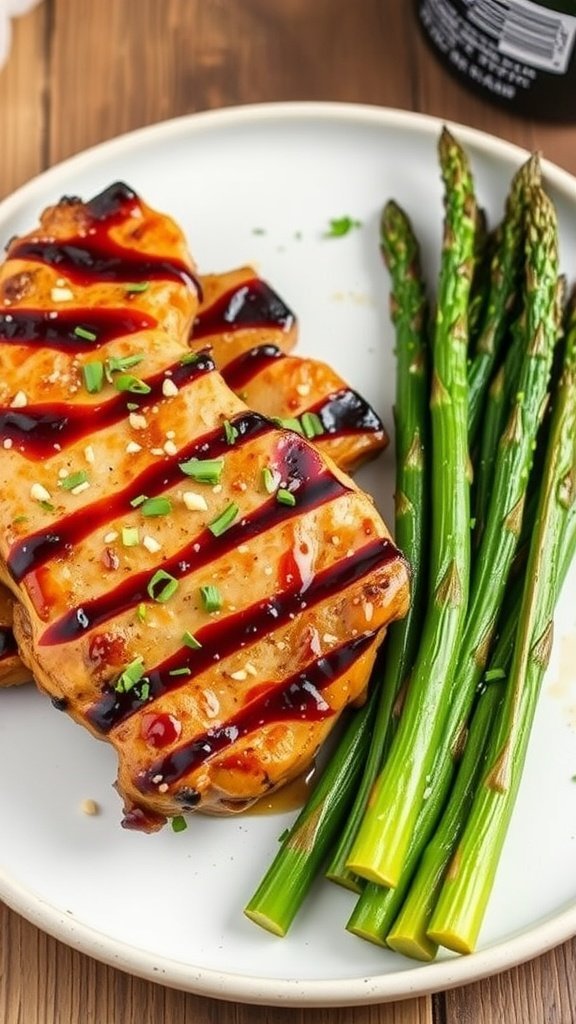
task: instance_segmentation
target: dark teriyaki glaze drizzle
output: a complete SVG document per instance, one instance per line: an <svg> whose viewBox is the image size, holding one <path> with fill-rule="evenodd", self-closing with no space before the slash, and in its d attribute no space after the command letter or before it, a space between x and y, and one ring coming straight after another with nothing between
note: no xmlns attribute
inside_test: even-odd
<svg viewBox="0 0 576 1024"><path fill-rule="evenodd" d="M162 387L167 375L178 388L193 382L197 378L215 369L213 360L203 353L192 363L176 362L146 380L151 390L146 394L112 392L112 396L104 402L90 404L44 403L27 406L23 409L0 408L0 439L10 438L23 454L36 460L54 453L56 444L62 449L95 432L95 423L98 430L105 429L128 416L127 403L143 408L163 399Z"/></svg>
<svg viewBox="0 0 576 1024"><path fill-rule="evenodd" d="M226 532L215 538L208 528L168 560L162 561L162 569L177 579L184 577L262 533L271 527L335 499L347 491L347 487L327 470L316 452L295 435L286 434L278 446L278 467L283 477L293 489L297 500L294 506L279 504L273 495L250 514L232 525ZM47 646L68 642L143 602L148 602L147 586L152 574L151 570L135 574L114 589L67 612L46 629L40 640L40 645Z"/></svg>
<svg viewBox="0 0 576 1024"><path fill-rule="evenodd" d="M354 639L319 658L302 671L294 674L279 685L271 682L269 691L250 703L220 727L209 730L192 741L181 745L165 757L157 759L151 767L135 781L141 793L155 792L160 784L171 785L219 752L256 730L278 721L320 721L332 716L334 712L323 696L323 691L355 663L373 642L376 633L372 631Z"/></svg>
<svg viewBox="0 0 576 1024"><path fill-rule="evenodd" d="M0 312L0 343L55 349L73 355L90 352L117 338L156 327L157 320L136 310L131 312L121 308L68 308L59 312L17 308ZM77 328L95 336L95 340L80 337L74 333Z"/></svg>
<svg viewBox="0 0 576 1024"><path fill-rule="evenodd" d="M311 407L309 411L317 414L326 433L331 436L359 433L384 433L384 425L372 407L357 393L350 389L343 389L330 395L328 399Z"/></svg>
<svg viewBox="0 0 576 1024"><path fill-rule="evenodd" d="M221 373L230 389L237 392L248 383L263 369L272 362L287 357L276 345L267 344L255 347L240 355L222 368Z"/></svg>
<svg viewBox="0 0 576 1024"><path fill-rule="evenodd" d="M195 321L190 335L194 340L241 329L260 328L278 329L288 332L295 323L295 316L278 295L264 282L264 281L254 278L226 292L210 305L202 309Z"/></svg>
<svg viewBox="0 0 576 1024"><path fill-rule="evenodd" d="M194 650L183 647L161 664L146 673L148 688L146 705L168 692L189 684L192 677L205 671L221 660L282 626L305 607L309 608L340 592L393 559L399 554L392 542L385 538L379 538L355 552L353 557L343 559L316 575L304 590L301 578L294 579L282 592L254 604L217 622L211 622L195 634L201 648ZM133 690L123 693L110 689L87 713L87 718L96 729L105 734L143 706L143 702ZM189 675L173 676L169 673L179 669L188 669Z"/></svg>
<svg viewBox="0 0 576 1024"><path fill-rule="evenodd" d="M170 456L149 466L131 481L129 486L91 504L88 511L84 508L61 519L50 527L28 535L13 545L7 560L8 569L16 582L20 581L31 571L39 568L49 560L68 551L97 528L132 510L130 501L142 494L152 498L185 479L179 465L191 458L218 458L228 449L228 443L222 429L202 436L180 450L176 456ZM268 432L274 428L269 421L254 413L245 413L232 421L237 433L235 445L239 446L257 436Z"/></svg>
<svg viewBox="0 0 576 1024"><path fill-rule="evenodd" d="M17 646L12 629L6 625L0 625L0 660L6 659L17 654Z"/></svg>
<svg viewBox="0 0 576 1024"><path fill-rule="evenodd" d="M384 426L373 408L356 392L351 389L344 388L330 394L327 398L309 407L306 411L316 413L319 417L325 434L332 437L364 433L384 434ZM259 373L276 360L290 358L275 345L264 345L255 347L240 355L220 370L229 388L237 392L248 385Z"/></svg>
<svg viewBox="0 0 576 1024"><path fill-rule="evenodd" d="M183 261L158 258L119 245L108 235L113 226L141 209L141 203L135 192L119 181L89 201L84 208L88 216L88 230L65 243L43 240L15 240L9 247L7 257L44 263L63 273L78 284L88 286L99 280L113 282L140 282L150 280L174 280L191 285L201 295L200 282ZM75 198L63 202L79 202ZM139 224L135 218L135 229Z"/></svg>

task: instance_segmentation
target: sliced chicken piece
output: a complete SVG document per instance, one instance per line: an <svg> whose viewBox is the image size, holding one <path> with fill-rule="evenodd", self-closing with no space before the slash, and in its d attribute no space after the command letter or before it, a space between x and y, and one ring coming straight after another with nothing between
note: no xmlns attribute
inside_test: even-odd
<svg viewBox="0 0 576 1024"><path fill-rule="evenodd" d="M13 616L13 599L9 591L5 587L0 587L0 686L7 687L25 682L30 679L30 672L23 664L19 656L12 628Z"/></svg>
<svg viewBox="0 0 576 1024"><path fill-rule="evenodd" d="M387 622L406 613L409 574L370 498L308 440L251 411L225 384L209 356L190 354L187 334L199 307L193 265L174 222L151 210L124 186L114 186L88 204L69 199L48 210L34 234L12 242L0 274L0 358L3 364L0 462L5 483L0 515L0 555L3 577L18 600L13 627L24 662L56 705L115 748L119 761L118 788L125 805L125 825L153 830L171 816L193 809L222 813L238 810L300 773L310 762L344 707L362 696Z"/></svg>
<svg viewBox="0 0 576 1024"><path fill-rule="evenodd" d="M203 297L190 340L192 349L199 352L209 346L217 365L229 386L252 408L266 415L284 420L311 440L347 472L352 472L386 447L388 440L383 424L374 409L327 364L310 358L288 356L295 342L296 319L279 295L248 266L228 273L202 276Z"/></svg>

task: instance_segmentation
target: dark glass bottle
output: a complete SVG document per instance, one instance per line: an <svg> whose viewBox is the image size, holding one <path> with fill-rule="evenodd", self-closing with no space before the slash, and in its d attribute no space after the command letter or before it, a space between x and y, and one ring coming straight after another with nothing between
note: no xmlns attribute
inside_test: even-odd
<svg viewBox="0 0 576 1024"><path fill-rule="evenodd" d="M477 92L517 113L539 119L569 122L576 121L576 0L416 0L416 10L425 36L435 51L441 55L446 68Z"/></svg>

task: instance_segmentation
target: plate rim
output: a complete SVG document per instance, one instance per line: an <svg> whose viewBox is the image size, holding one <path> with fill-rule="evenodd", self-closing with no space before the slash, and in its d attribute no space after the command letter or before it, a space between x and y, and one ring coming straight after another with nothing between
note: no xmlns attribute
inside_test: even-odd
<svg viewBox="0 0 576 1024"><path fill-rule="evenodd" d="M253 1004L311 1007L335 1007L387 1002L421 996L467 984L508 969L544 953L576 934L576 903L536 924L469 956L454 957L410 969L362 978L305 980L262 978L197 967L170 958L157 956L119 940L65 914L61 910L12 878L0 863L0 900L34 925L73 948L111 966L145 979L204 996ZM0 202L0 224L64 176L95 167L99 162L146 145L150 140L165 141L189 132L194 133L258 122L285 120L306 121L316 119L371 124L435 136L444 123L456 132L461 141L494 158L521 161L529 154L526 149L496 136L449 119L377 105L325 101L298 101L249 104L197 112L146 125L90 147L39 173ZM546 159L541 162L548 183L576 205L576 177Z"/></svg>

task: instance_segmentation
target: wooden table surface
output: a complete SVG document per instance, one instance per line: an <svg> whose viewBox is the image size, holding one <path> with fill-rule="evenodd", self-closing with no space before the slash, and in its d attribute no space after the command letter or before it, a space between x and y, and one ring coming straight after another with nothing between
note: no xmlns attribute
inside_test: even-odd
<svg viewBox="0 0 576 1024"><path fill-rule="evenodd" d="M15 23L9 63L0 72L0 196L7 194L43 169L82 149L136 127L193 111L251 102L308 99L366 102L431 113L483 129L530 148L540 148L546 156L576 174L576 127L547 126L517 119L471 96L448 77L422 44L407 0L139 0L46 0ZM0 1021L4 1024L198 1024L400 1024L566 1024L576 1021L576 940L524 966L458 990L400 1003L338 1010L243 1007L178 992L127 976L65 947L0 905Z"/></svg>

